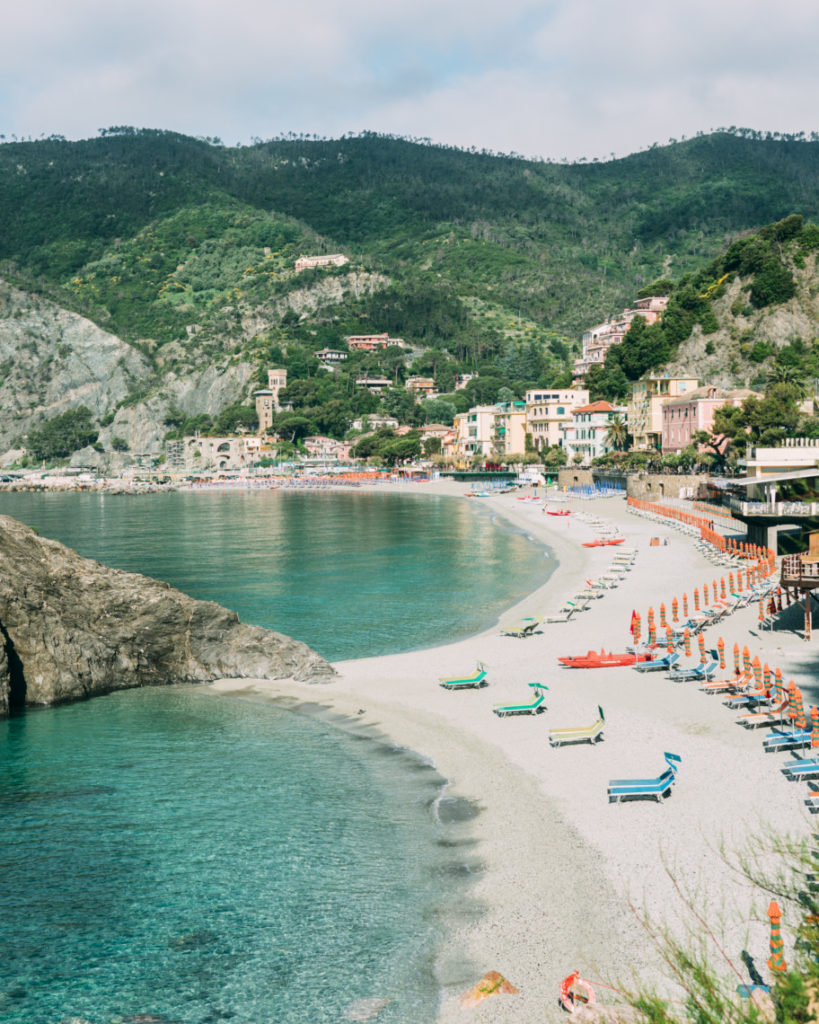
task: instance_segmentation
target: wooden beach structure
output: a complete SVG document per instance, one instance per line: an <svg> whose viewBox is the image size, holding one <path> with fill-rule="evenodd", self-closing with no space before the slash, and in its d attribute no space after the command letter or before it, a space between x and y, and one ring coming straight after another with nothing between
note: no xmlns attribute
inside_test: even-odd
<svg viewBox="0 0 819 1024"><path fill-rule="evenodd" d="M806 641L811 635L811 626L813 591L819 588L819 532L811 532L809 536L809 549L806 553L786 555L782 558L780 584L791 600L800 602L804 608L804 633Z"/></svg>

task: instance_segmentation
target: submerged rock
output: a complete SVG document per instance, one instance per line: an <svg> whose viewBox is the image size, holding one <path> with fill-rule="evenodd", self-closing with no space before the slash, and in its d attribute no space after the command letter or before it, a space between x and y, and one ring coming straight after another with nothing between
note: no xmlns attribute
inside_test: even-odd
<svg viewBox="0 0 819 1024"><path fill-rule="evenodd" d="M15 519L0 517L0 717L25 706L55 704L127 688L210 681L228 677L258 678L324 682L335 674L333 667L306 645L281 634L239 622L236 614L212 602L195 601L168 585L140 575L107 568L58 543L44 539Z"/></svg>

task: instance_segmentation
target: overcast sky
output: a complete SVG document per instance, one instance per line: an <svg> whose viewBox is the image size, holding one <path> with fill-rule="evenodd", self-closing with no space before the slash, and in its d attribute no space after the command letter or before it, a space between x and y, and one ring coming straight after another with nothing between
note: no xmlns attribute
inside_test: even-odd
<svg viewBox="0 0 819 1024"><path fill-rule="evenodd" d="M28 0L5 9L0 67L0 133L22 137L59 134L72 138L93 137L100 128L125 124L220 138L229 145L292 131L331 136L366 129L552 159L621 156L652 144L728 125L789 132L819 130L816 98L819 93L819 2L810 0L466 0L139 0Z"/></svg>

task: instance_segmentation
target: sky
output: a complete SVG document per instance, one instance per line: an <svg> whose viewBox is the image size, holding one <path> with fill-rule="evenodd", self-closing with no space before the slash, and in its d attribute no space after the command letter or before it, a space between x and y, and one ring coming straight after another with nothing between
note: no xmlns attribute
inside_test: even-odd
<svg viewBox="0 0 819 1024"><path fill-rule="evenodd" d="M331 137L367 130L548 159L605 159L726 125L785 132L819 130L815 99L819 89L819 5L813 0L476 0L142 0L27 0L4 11L0 91L0 133L8 138L60 134L72 139L94 137L101 128L118 125L165 129L240 144L293 131Z"/></svg>

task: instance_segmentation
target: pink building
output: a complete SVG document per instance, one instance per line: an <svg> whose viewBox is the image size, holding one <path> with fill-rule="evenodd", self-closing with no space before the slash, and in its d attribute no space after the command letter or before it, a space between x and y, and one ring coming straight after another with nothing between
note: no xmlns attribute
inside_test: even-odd
<svg viewBox="0 0 819 1024"><path fill-rule="evenodd" d="M698 431L712 431L715 411L725 405L739 406L747 398L756 392L746 389L725 390L712 385L708 385L666 400L662 403L662 450L664 454L677 453L694 443L693 438Z"/></svg>
<svg viewBox="0 0 819 1024"><path fill-rule="evenodd" d="M604 363L609 348L622 342L634 318L639 315L643 317L647 324L651 324L660 318L668 303L668 296L650 296L636 300L634 308L624 310L620 316L589 329L582 336L583 353L581 358L575 361L574 380L584 377L592 365Z"/></svg>

